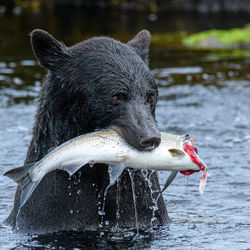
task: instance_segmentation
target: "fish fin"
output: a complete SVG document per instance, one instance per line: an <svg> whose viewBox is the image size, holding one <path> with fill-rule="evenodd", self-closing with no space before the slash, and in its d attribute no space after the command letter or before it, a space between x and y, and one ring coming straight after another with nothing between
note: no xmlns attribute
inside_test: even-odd
<svg viewBox="0 0 250 250"><path fill-rule="evenodd" d="M125 167L121 166L111 165L109 165L108 169L110 184L108 185L113 185L120 176L122 173Z"/></svg>
<svg viewBox="0 0 250 250"><path fill-rule="evenodd" d="M161 192L162 193L165 191L175 178L178 172L179 171L172 171L170 175L169 175L163 188Z"/></svg>
<svg viewBox="0 0 250 250"><path fill-rule="evenodd" d="M72 160L70 161L69 161L62 163L61 167L59 168L67 172L71 176L79 169L83 166L89 162L86 160Z"/></svg>
<svg viewBox="0 0 250 250"><path fill-rule="evenodd" d="M25 176L29 175L29 171L33 166L37 164L37 162L33 163L32 163L22 166L23 167L14 168L4 173L3 175L8 177L15 181L17 183L22 187L22 181L27 177Z"/></svg>
<svg viewBox="0 0 250 250"><path fill-rule="evenodd" d="M176 149L170 149L168 150L172 157L179 158L181 158L185 156L185 154L182 150Z"/></svg>
<svg viewBox="0 0 250 250"><path fill-rule="evenodd" d="M20 205L19 209L26 203L35 189L39 182L37 181L33 182L29 174L30 169L38 163L37 162L29 164L16 168L10 170L3 174L6 176L10 178L20 185L22 192L21 191Z"/></svg>
<svg viewBox="0 0 250 250"><path fill-rule="evenodd" d="M22 189L20 201L19 205L19 209L25 204L32 194L33 192L36 188L39 183L39 181L32 182L30 177L29 179L27 175L27 180L25 180L26 184L26 186L23 186Z"/></svg>

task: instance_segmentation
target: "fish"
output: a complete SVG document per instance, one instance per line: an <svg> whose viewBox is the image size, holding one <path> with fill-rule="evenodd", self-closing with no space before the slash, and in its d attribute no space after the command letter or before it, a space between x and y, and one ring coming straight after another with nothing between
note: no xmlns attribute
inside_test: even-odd
<svg viewBox="0 0 250 250"><path fill-rule="evenodd" d="M157 148L151 151L141 151L128 144L123 137L118 134L114 129L107 129L103 130L84 134L69 140L53 149L39 161L9 170L4 175L15 181L21 188L20 208L25 204L30 197L37 186L46 174L54 170L59 169L66 171L71 176L84 165L89 164L90 167L97 163L109 164L108 170L110 185L113 185L120 176L125 168L172 171L164 187L166 189L168 185L172 182L178 171L187 171L187 173L193 173L201 170L201 166L206 168L204 164L199 158L195 158L193 151L184 152L187 145L192 146L189 135L182 136L169 134L165 133L161 133L161 143Z"/></svg>

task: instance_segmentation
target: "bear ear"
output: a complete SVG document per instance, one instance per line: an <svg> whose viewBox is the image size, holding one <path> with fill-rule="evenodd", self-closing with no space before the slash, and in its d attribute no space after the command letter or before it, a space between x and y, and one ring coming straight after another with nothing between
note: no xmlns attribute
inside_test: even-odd
<svg viewBox="0 0 250 250"><path fill-rule="evenodd" d="M142 30L131 40L127 43L130 47L131 46L142 59L148 66L148 59L149 45L151 37L150 32L146 30Z"/></svg>
<svg viewBox="0 0 250 250"><path fill-rule="evenodd" d="M31 43L33 51L38 60L41 65L42 66L50 70L54 70L58 67L59 67L62 62L63 59L65 59L70 56L70 50L63 44L58 41L46 31L38 29L36 29L31 32Z"/></svg>

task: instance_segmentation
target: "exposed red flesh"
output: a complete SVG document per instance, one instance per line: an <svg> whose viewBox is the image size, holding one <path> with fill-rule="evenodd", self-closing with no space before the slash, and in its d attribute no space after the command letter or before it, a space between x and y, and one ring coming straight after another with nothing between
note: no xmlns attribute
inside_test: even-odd
<svg viewBox="0 0 250 250"><path fill-rule="evenodd" d="M205 171L203 170L206 168L204 164L200 161L198 156L197 155L198 151L196 147L192 145L188 144L186 144L184 148L184 151L188 154L192 161L200 167L200 170L193 170L179 171L183 174L188 176L194 173L195 172L199 172L201 170Z"/></svg>
<svg viewBox="0 0 250 250"><path fill-rule="evenodd" d="M200 194L202 194L204 190L206 184L206 180L208 176L210 176L205 165L204 164L199 158L197 154L198 154L198 151L196 147L190 144L186 144L184 148L184 150L190 157L192 161L200 167L200 170L195 170L197 171L192 170L180 171L183 174L188 176L194 173L194 172L198 172L201 170L205 172L204 173L200 182L200 186L199 188Z"/></svg>

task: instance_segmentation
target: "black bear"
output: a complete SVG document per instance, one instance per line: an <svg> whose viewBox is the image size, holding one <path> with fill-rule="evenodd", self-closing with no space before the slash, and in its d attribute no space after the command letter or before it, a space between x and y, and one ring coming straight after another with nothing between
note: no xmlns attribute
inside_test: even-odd
<svg viewBox="0 0 250 250"><path fill-rule="evenodd" d="M79 43L71 47L67 47L45 31L36 29L31 34L31 42L34 53L41 65L47 69L48 73L42 85L32 136L25 163L26 164L40 160L45 155L54 147L78 135L112 126L130 144L140 150L151 150L160 144L160 135L155 118L155 110L158 94L156 83L148 67L148 50L150 39L150 33L145 30L141 31L130 41L126 44L107 37L95 37ZM125 170L117 183L110 188L107 194L104 211L102 211L104 191L109 182L107 171L108 166L101 164L97 164L92 167L86 166L82 168L70 178L66 172L59 170L54 171L46 175L25 205L19 210L20 187L17 188L13 209L6 221L16 230L21 232L44 233L62 230L91 230L103 226L135 227L137 223L140 228L151 226L153 221L154 225L162 225L168 220L167 212L162 195L155 201L160 189L156 173L136 170L129 172ZM136 203L137 215L135 210Z"/></svg>

